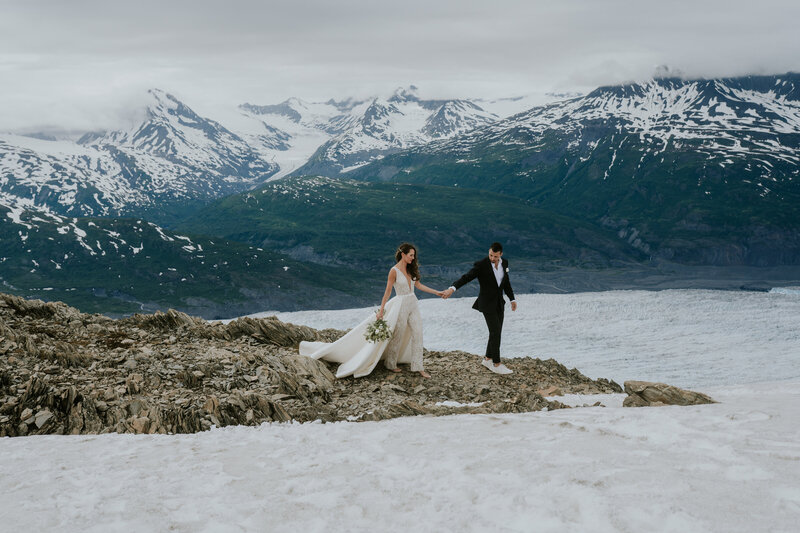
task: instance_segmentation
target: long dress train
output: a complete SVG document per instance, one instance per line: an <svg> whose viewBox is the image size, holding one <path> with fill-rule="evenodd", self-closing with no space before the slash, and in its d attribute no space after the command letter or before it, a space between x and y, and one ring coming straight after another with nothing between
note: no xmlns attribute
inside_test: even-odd
<svg viewBox="0 0 800 533"><path fill-rule="evenodd" d="M393 266L397 271L397 279L393 285L396 295L388 301L384 308L384 319L394 333L390 340L371 344L364 336L368 325L376 319L372 314L334 343L314 342L300 342L299 354L332 362L341 363L336 373L337 379L349 376L362 377L370 374L380 360L384 359L387 368L395 368L398 363L409 363L412 371L423 371L422 323L417 301L413 288L405 274Z"/></svg>

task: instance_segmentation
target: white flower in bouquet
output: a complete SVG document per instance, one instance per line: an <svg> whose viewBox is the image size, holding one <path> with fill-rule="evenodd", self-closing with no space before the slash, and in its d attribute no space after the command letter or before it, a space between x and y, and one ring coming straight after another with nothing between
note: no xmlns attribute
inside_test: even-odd
<svg viewBox="0 0 800 533"><path fill-rule="evenodd" d="M381 319L377 319L368 325L364 336L367 341L374 343L382 342L391 339L393 333L385 320Z"/></svg>

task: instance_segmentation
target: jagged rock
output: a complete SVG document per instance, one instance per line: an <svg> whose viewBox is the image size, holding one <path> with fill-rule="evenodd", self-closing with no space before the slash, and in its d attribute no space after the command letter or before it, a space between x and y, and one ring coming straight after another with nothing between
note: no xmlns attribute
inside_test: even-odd
<svg viewBox="0 0 800 533"><path fill-rule="evenodd" d="M116 392L113 388L109 387L104 390L103 395L103 399L110 402L111 401L116 400L118 396Z"/></svg>
<svg viewBox="0 0 800 533"><path fill-rule="evenodd" d="M7 398L0 406L0 415L5 415L10 413L16 410L18 403L18 399L12 396Z"/></svg>
<svg viewBox="0 0 800 533"><path fill-rule="evenodd" d="M34 418L34 422L37 428L42 428L49 420L53 418L54 415L49 410L45 409L37 413Z"/></svg>
<svg viewBox="0 0 800 533"><path fill-rule="evenodd" d="M137 394L141 392L144 379L141 374L136 373L128 376L126 380L126 389L128 394L132 395Z"/></svg>
<svg viewBox="0 0 800 533"><path fill-rule="evenodd" d="M414 416L428 414L432 412L431 408L426 408L412 400L407 400L400 403L392 405L386 408L377 410L364 414L359 421L375 421L399 417L400 416Z"/></svg>
<svg viewBox="0 0 800 533"><path fill-rule="evenodd" d="M323 335L319 332L309 327L283 323L273 316L272 316L259 319L244 317L231 322L224 328L222 335L226 338L235 339L240 337L249 336L261 342L272 344L279 346L296 347L302 341L336 340L331 339L331 335Z"/></svg>
<svg viewBox="0 0 800 533"><path fill-rule="evenodd" d="M679 388L662 383L639 381L626 381L624 384L627 395L622 406L629 407L673 405L684 406L717 403L712 399L704 394Z"/></svg>
<svg viewBox="0 0 800 533"><path fill-rule="evenodd" d="M150 422L149 418L145 417L133 417L127 421L131 428L135 433L139 434L146 433L150 427Z"/></svg>
<svg viewBox="0 0 800 533"><path fill-rule="evenodd" d="M272 416L273 420L280 422L285 422L291 420L292 418L288 411L286 409L281 402L270 403L272 410Z"/></svg>
<svg viewBox="0 0 800 533"><path fill-rule="evenodd" d="M52 318L56 313L56 308L57 304L47 303L43 301L34 299L30 300L15 296L6 294L2 294L0 297L8 307L12 308L18 315L25 316L30 316L38 318Z"/></svg>
<svg viewBox="0 0 800 533"><path fill-rule="evenodd" d="M198 326L201 327L206 323L202 319L193 317L170 308L166 313L158 311L152 315L146 315L136 314L124 321L131 323L140 327L146 330L156 330L171 331L182 327L189 328Z"/></svg>
<svg viewBox="0 0 800 533"><path fill-rule="evenodd" d="M551 386L544 389L537 391L542 397L554 396L561 396L564 394L559 387L555 386Z"/></svg>
<svg viewBox="0 0 800 533"><path fill-rule="evenodd" d="M176 375L176 378L180 380L185 387L192 388L196 388L201 386L203 380L204 374L200 371L188 369L184 369Z"/></svg>
<svg viewBox="0 0 800 533"><path fill-rule="evenodd" d="M0 340L0 355L3 355L16 348L16 342L14 342L10 339L10 335L5 331L0 328L0 336L3 340ZM10 333L10 329L8 332Z"/></svg>
<svg viewBox="0 0 800 533"><path fill-rule="evenodd" d="M203 406L203 409L208 413L212 415L218 415L219 411L219 401L217 397L212 395L206 401Z"/></svg>

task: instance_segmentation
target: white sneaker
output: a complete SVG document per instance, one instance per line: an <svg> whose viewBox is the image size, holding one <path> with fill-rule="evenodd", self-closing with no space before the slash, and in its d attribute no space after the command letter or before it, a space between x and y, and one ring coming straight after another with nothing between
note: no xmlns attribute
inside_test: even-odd
<svg viewBox="0 0 800 533"><path fill-rule="evenodd" d="M493 364L491 359L488 359L488 360L484 358L481 364L488 369L492 370Z"/></svg>
<svg viewBox="0 0 800 533"><path fill-rule="evenodd" d="M503 364L501 363L500 365L496 366L492 363L490 369L494 372L498 374L505 375L511 374L514 372L508 368Z"/></svg>

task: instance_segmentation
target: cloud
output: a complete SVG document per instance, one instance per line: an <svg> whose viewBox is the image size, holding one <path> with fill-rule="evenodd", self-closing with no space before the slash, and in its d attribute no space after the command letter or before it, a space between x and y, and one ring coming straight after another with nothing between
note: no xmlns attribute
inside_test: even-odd
<svg viewBox="0 0 800 533"><path fill-rule="evenodd" d="M669 65L695 78L800 70L800 38L795 26L800 17L800 4L793 1L763 0L757 3L739 0L674 1L566 0L559 2L446 0L393 3L369 1L227 1L112 2L44 0L6 4L0 24L0 111L0 130L49 125L76 128L113 127L125 113L122 109L148 88L158 86L186 98L189 104L201 107L245 102L273 103L294 95L313 100L390 91L396 86L414 83L431 96L508 96L555 89L589 90L597 85L647 78L658 65Z"/></svg>

